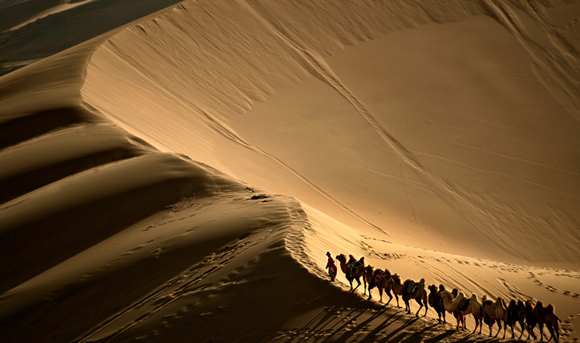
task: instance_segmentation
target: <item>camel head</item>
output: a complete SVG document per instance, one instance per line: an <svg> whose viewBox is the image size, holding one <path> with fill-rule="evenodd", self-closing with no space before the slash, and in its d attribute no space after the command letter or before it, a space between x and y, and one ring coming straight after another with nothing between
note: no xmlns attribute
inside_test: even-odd
<svg viewBox="0 0 580 343"><path fill-rule="evenodd" d="M341 262L344 263L346 263L346 258L344 254L340 254L336 256L336 259Z"/></svg>
<svg viewBox="0 0 580 343"><path fill-rule="evenodd" d="M439 287L439 292L441 292L445 290L445 286L442 284L440 284Z"/></svg>
<svg viewBox="0 0 580 343"><path fill-rule="evenodd" d="M374 270L374 267L370 265L369 265L364 268L365 274L369 275L373 275L380 269Z"/></svg>
<svg viewBox="0 0 580 343"><path fill-rule="evenodd" d="M399 284L401 283L400 276L396 273L392 275L392 279L393 279L395 283Z"/></svg>
<svg viewBox="0 0 580 343"><path fill-rule="evenodd" d="M436 294L437 292L437 287L433 284L434 285L429 285L428 288L431 294Z"/></svg>
<svg viewBox="0 0 580 343"><path fill-rule="evenodd" d="M452 291L452 295L455 297L457 297L459 293L458 289L456 288L455 287Z"/></svg>

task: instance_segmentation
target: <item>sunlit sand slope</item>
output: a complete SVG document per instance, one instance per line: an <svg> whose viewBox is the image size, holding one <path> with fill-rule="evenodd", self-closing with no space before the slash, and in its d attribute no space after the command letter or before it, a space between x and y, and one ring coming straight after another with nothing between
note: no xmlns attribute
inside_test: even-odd
<svg viewBox="0 0 580 343"><path fill-rule="evenodd" d="M291 195L353 226L389 234L391 240L431 248L434 241L441 250L520 262L579 262L578 237L580 175L576 161L579 153L578 76L577 32L572 16L563 16L564 10L579 12L577 3L555 8L498 1L430 3L401 2L369 3L236 1L228 4L201 1L183 3L162 16L124 30L102 45L91 58L82 92L84 99L124 127L162 150L179 151L262 188Z"/></svg>

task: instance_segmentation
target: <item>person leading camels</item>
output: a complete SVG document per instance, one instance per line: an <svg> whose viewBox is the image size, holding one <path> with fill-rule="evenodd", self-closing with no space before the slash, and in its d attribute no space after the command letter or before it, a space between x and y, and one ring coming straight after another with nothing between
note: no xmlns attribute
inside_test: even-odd
<svg viewBox="0 0 580 343"><path fill-rule="evenodd" d="M363 279L365 291L366 289L366 281L364 278L364 257L361 257L358 261L350 254L348 264L344 254L340 254L335 257L340 263L341 270L345 275L351 286L351 291L355 291L361 284L360 279L362 275ZM353 290L352 280L356 280L358 284Z"/></svg>
<svg viewBox="0 0 580 343"><path fill-rule="evenodd" d="M327 264L325 268L326 269L328 269L328 273L331 278L331 281L334 281L337 274L337 269L335 261L332 256L330 252L327 252L326 255L328 258Z"/></svg>

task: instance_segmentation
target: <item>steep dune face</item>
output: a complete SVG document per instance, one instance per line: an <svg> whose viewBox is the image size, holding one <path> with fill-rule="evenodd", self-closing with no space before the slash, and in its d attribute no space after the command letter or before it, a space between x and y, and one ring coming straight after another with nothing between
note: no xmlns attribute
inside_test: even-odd
<svg viewBox="0 0 580 343"><path fill-rule="evenodd" d="M0 284L0 340L14 342L129 340L137 338L185 340L184 335L200 339L245 340L264 339L289 319L305 310L337 304L361 306L360 299L322 281L319 267L310 273L297 260L307 261L302 235L309 222L299 203L292 199L259 192L209 166L180 155L160 152L142 140L113 125L95 109L79 101L79 81L85 61L96 42L88 43L3 77L0 87L3 91L0 129L3 147L0 151L2 196L0 208L0 250L3 278ZM304 289L287 296L283 292L295 280L301 280ZM189 330L175 330L174 325L189 326ZM223 331L222 323L236 323Z"/></svg>
<svg viewBox="0 0 580 343"><path fill-rule="evenodd" d="M549 7L500 1L448 2L443 9L436 3L353 3L241 1L227 4L188 1L152 21L141 23L114 36L95 52L88 67L83 99L131 131L163 150L179 151L262 188L294 196L348 224L379 236L388 233L390 240L428 248L434 240L444 251L512 261L579 262L580 256L575 247L580 199L574 191L580 184L576 163L578 148L577 86L572 80L578 71L578 56L572 42L577 35L568 25L554 26L560 15ZM571 10L578 10L577 5L565 5Z"/></svg>

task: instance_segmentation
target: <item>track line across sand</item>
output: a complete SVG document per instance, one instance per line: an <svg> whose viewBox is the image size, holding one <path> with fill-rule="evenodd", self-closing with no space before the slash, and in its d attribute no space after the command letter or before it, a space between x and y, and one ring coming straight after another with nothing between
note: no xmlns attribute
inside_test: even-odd
<svg viewBox="0 0 580 343"><path fill-rule="evenodd" d="M264 156L278 164L309 186L326 199L362 222L378 230L384 234L388 235L388 232L365 218L334 197L303 175L298 171L277 157L258 147L248 142L225 124L195 103L173 92L170 92L153 74L149 73L145 74L142 68L136 68L132 63L138 64L132 57L125 54L110 41L108 48L114 51L116 55L122 57L122 61L130 68L134 69L138 73L152 82L159 85L159 90L165 91L165 95L171 98L189 108L192 108L200 114L207 125L221 136L241 146ZM126 62L130 61L133 63Z"/></svg>
<svg viewBox="0 0 580 343"><path fill-rule="evenodd" d="M411 167L432 191L453 208L467 221L491 240L505 242L503 249L526 259L533 260L534 256L518 247L515 243L503 234L505 228L515 228L513 222L520 222L523 227L546 227L555 228L550 225L553 219L548 221L533 213L528 213L520 218L515 216L509 204L503 203L497 199L486 199L454 185L435 174L423 165L417 157L385 127L381 124L374 114L346 86L327 64L322 56L301 44L299 38L293 36L292 31L279 22L270 22L267 18L263 17L248 3L244 0L237 1L254 15L256 19L261 22L287 46L291 53L296 56L298 62L310 73L332 88L348 101L376 132L393 150L405 163ZM515 26L511 26L520 40L524 34ZM498 215L489 215L494 212Z"/></svg>

